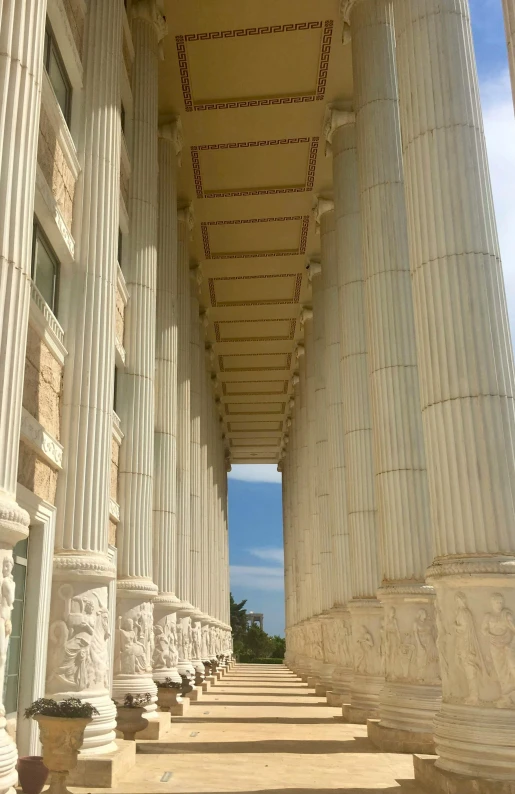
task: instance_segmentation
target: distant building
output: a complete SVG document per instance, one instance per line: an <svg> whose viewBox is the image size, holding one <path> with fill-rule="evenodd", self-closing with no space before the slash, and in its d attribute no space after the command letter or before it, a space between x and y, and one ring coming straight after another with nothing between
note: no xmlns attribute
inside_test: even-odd
<svg viewBox="0 0 515 794"><path fill-rule="evenodd" d="M247 627L249 628L254 625L258 624L263 631L263 613L255 613L251 611L248 612L246 617Z"/></svg>

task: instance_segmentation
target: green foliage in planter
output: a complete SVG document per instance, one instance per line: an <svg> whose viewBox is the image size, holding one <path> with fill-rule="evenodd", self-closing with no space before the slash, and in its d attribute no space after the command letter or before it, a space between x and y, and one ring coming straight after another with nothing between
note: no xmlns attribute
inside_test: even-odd
<svg viewBox="0 0 515 794"><path fill-rule="evenodd" d="M168 677L163 680L165 681L160 681L156 682L158 688L182 689L182 682L177 682Z"/></svg>
<svg viewBox="0 0 515 794"><path fill-rule="evenodd" d="M57 701L52 699L40 698L32 703L25 711L25 718L33 717L37 715L66 718L90 718L100 713L91 703L82 701L77 698L68 698L61 701Z"/></svg>
<svg viewBox="0 0 515 794"><path fill-rule="evenodd" d="M113 701L117 707L132 708L140 708L150 703L151 701L151 697L150 693L146 693L139 695L133 695L129 693L124 696L123 704L118 702L119 701L113 700Z"/></svg>
<svg viewBox="0 0 515 794"><path fill-rule="evenodd" d="M253 659L253 663L260 664L283 664L284 660L280 658L266 657L268 658L255 658Z"/></svg>

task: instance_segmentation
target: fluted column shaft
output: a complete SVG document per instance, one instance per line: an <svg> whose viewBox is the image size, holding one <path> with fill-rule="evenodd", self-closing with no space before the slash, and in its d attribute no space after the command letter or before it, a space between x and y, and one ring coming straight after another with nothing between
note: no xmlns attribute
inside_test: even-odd
<svg viewBox="0 0 515 794"><path fill-rule="evenodd" d="M515 103L515 0L502 0L508 53L508 59L509 63L511 80L513 97Z"/></svg>
<svg viewBox="0 0 515 794"><path fill-rule="evenodd" d="M320 612L332 608L332 545L330 519L330 505L328 457L325 352L325 278L323 264L311 263L310 270L312 288L314 352L315 360L315 432L316 448L315 483L318 518L318 529L320 540Z"/></svg>
<svg viewBox="0 0 515 794"><path fill-rule="evenodd" d="M369 374L369 360L364 301L364 285L355 126L350 115L346 124L336 129L332 138L335 220L341 329L341 387L344 400L343 409L345 433L346 486L350 548L352 598L349 604L352 621L352 655L355 673L351 691L352 719L363 721L376 711L382 682L380 650L381 642L381 610L375 596L380 580L380 569L378 555L377 514L375 488Z"/></svg>
<svg viewBox="0 0 515 794"><path fill-rule="evenodd" d="M295 476L296 488L294 497L297 503L297 516L296 523L292 530L292 538L291 542L294 568L295 605L294 620L295 625L304 618L303 612L306 595L305 588L305 533L304 528L306 520L306 515L304 507L304 499L305 495L304 482L303 456L305 439L303 435L303 397L301 391L301 367L304 367L304 346L299 346L297 350L298 362L298 376L294 381L295 407L295 415L293 424L296 446L296 469Z"/></svg>
<svg viewBox="0 0 515 794"><path fill-rule="evenodd" d="M176 483L177 387L177 159L181 146L179 127L176 123L161 126L158 145L159 182L156 318L155 419L154 450L153 552L153 564L154 576L159 592L154 602L154 620L155 648L153 664L155 681L162 681L168 678L180 683L177 668L177 643L176 614L178 600L175 594L176 543Z"/></svg>
<svg viewBox="0 0 515 794"><path fill-rule="evenodd" d="M499 642L508 642L507 626L515 613L515 542L513 532L515 493L515 457L514 366L484 135L468 4L465 0L398 0L394 2L401 120L421 395L436 559L428 574L437 591L439 649L442 662L443 706L436 718L435 742L441 768L477 776L514 779L515 751L511 737L515 711L512 680L507 672L507 656L498 653ZM462 736L458 749L449 737ZM474 647L474 657L467 655L466 647Z"/></svg>
<svg viewBox="0 0 515 794"><path fill-rule="evenodd" d="M304 321L304 331L306 366L306 417L309 465L310 469L308 480L309 508L310 521L307 527L307 531L310 535L311 601L309 608L309 617L317 615L321 612L321 547L319 513L316 485L316 472L317 466L316 443L317 436L316 429L316 417L317 413L316 398L316 355L314 333L313 313L311 311Z"/></svg>
<svg viewBox="0 0 515 794"><path fill-rule="evenodd" d="M311 475L309 451L308 402L308 387L306 357L306 337L312 333L312 324L304 323L304 346L298 349L299 359L299 384L300 406L299 411L300 439L299 444L300 456L301 510L301 523L298 530L302 537L300 544L301 557L300 562L299 593L300 619L305 620L313 614L313 604L312 600L313 586L312 566L313 562L312 551L313 540L311 518L311 500L310 481Z"/></svg>
<svg viewBox="0 0 515 794"><path fill-rule="evenodd" d="M129 208L131 224L130 254L127 258L126 281L130 297L125 316L124 344L126 353L125 369L120 373L119 384L120 403L119 414L125 437L120 450L119 479L120 522L117 535L118 549L118 628L116 640L114 696L123 700L127 693L157 693L152 679L153 613L152 600L158 589L153 582L152 517L154 438L154 397L158 176L157 148L158 136L158 43L164 32L164 20L158 13L155 3L139 2L132 6L132 34L135 54L133 66L133 138ZM146 657L133 665L124 652L124 646L134 631L139 632Z"/></svg>
<svg viewBox="0 0 515 794"><path fill-rule="evenodd" d="M64 471L58 480L54 568L50 621L49 658L46 693L58 700L72 696L92 702L100 713L87 728L81 754L112 752L115 748L116 711L110 696L110 658L106 640L115 627L106 627L105 618L110 612L108 583L116 577L116 568L108 558L109 490L111 462L115 342L114 325L119 224L119 186L121 131L119 110L120 60L123 9L118 5L91 0L86 19L84 50L84 122L79 147L83 172L75 202L80 215L75 226L79 233L73 277L63 280L62 299L65 309L66 342L68 353L63 385L61 439L65 452ZM87 602L93 603L97 620L93 642L105 648L104 654L91 656L95 672L88 686L79 673L70 677L68 658L55 662L55 628L67 621L67 611Z"/></svg>
<svg viewBox="0 0 515 794"><path fill-rule="evenodd" d="M45 0L4 0L0 7L0 134L0 298L0 551L9 569L6 586L12 581L12 547L28 534L29 517L16 503L17 470L29 305L34 196L46 9ZM10 791L17 781L16 764L16 747L5 731L5 717L0 716L0 794ZM3 642L2 653L5 667L8 637ZM0 681L0 707L3 700L4 675ZM7 615L0 620L4 638Z"/></svg>
<svg viewBox="0 0 515 794"><path fill-rule="evenodd" d="M422 667L415 659L406 664L397 636L414 636L417 614L425 608L427 623L434 627L433 590L424 584L425 572L431 560L431 534L426 460L422 428L412 292L409 259L399 116L392 0L357 0L350 15L352 42L356 136L362 229L365 302L367 316L379 533L381 540L382 587L379 596L385 610L385 635L389 649L384 658L386 684L381 694L380 713L382 727L431 734L434 714L439 704L438 671L433 661ZM431 752L432 747L420 746L420 752Z"/></svg>

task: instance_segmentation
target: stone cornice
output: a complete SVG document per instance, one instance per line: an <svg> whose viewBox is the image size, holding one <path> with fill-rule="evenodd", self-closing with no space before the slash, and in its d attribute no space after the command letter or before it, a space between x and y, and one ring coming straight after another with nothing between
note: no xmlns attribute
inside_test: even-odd
<svg viewBox="0 0 515 794"><path fill-rule="evenodd" d="M62 468L63 454L63 447L25 408L22 408L22 414L20 430L20 436L37 454L55 469L59 470Z"/></svg>
<svg viewBox="0 0 515 794"><path fill-rule="evenodd" d="M142 19L148 22L154 26L159 44L168 33L168 27L166 22L166 18L162 12L163 8L162 0L132 0L130 11L131 19Z"/></svg>

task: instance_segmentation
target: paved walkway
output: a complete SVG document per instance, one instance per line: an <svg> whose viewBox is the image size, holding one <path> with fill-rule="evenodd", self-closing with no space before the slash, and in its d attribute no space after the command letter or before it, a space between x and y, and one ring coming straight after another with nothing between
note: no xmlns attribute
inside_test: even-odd
<svg viewBox="0 0 515 794"><path fill-rule="evenodd" d="M126 794L160 794L172 792L224 792L282 794L310 791L320 794L370 794L377 791L395 792L399 794L424 794L413 782L412 756L379 753L366 737L366 727L341 723L341 709L331 708L284 666L242 665L237 666L198 702L193 703L184 718L175 718L171 729L163 742L152 742L155 752L138 754L136 768L131 771L119 788L109 790Z"/></svg>

